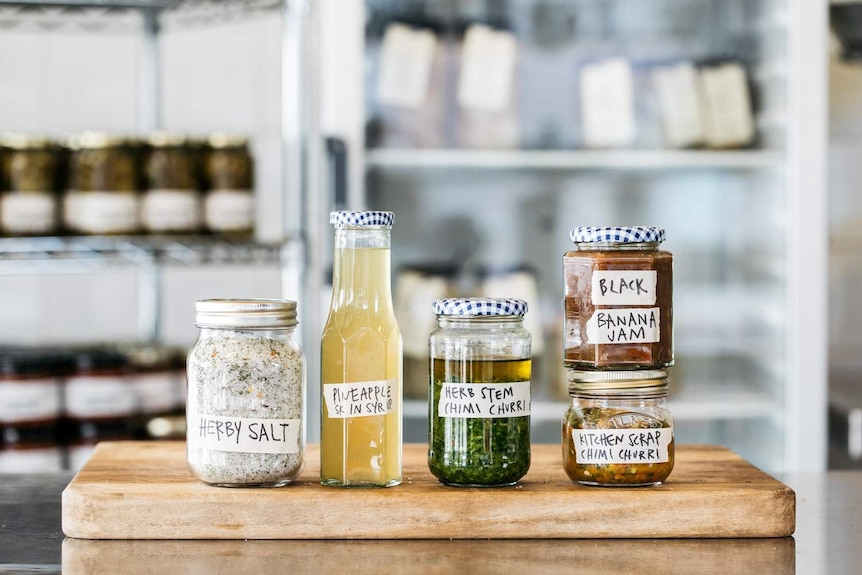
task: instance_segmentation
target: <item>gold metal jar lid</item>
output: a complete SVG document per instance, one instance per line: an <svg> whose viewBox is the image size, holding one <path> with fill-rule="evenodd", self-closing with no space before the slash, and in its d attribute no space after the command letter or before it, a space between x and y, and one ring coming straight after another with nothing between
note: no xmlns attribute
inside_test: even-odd
<svg viewBox="0 0 862 575"><path fill-rule="evenodd" d="M0 147L16 150L45 150L53 148L56 146L55 140L45 135L15 132L7 132L0 135Z"/></svg>
<svg viewBox="0 0 862 575"><path fill-rule="evenodd" d="M157 148L167 148L182 147L193 143L187 135L180 133L164 131L152 132L147 138L146 141L149 146Z"/></svg>
<svg viewBox="0 0 862 575"><path fill-rule="evenodd" d="M292 327L297 326L297 305L295 301L278 299L214 299L198 300L195 306L196 312L195 323L198 327L213 328L245 328L258 329Z"/></svg>
<svg viewBox="0 0 862 575"><path fill-rule="evenodd" d="M244 148L248 146L249 142L249 138L246 136L221 132L214 132L207 137L207 144L212 148L219 149Z"/></svg>
<svg viewBox="0 0 862 575"><path fill-rule="evenodd" d="M66 146L72 150L87 149L103 149L134 146L140 145L141 139L131 136L122 134L92 131L87 131L69 136L66 141Z"/></svg>
<svg viewBox="0 0 862 575"><path fill-rule="evenodd" d="M569 394L588 392L632 391L640 389L666 388L668 384L668 370L614 371L590 371L570 370L567 372L568 388Z"/></svg>

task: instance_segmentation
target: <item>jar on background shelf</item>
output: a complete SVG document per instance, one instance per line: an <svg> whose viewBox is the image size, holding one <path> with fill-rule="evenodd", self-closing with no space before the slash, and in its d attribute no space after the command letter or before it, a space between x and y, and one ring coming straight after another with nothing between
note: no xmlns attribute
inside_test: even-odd
<svg viewBox="0 0 862 575"><path fill-rule="evenodd" d="M58 220L59 197L57 188L59 180L61 158L56 144L48 138L39 136L22 134L4 134L0 139L0 235L13 236L35 236L54 235L59 231Z"/></svg>
<svg viewBox="0 0 862 575"><path fill-rule="evenodd" d="M202 222L202 210L199 180L199 151L192 141L182 135L163 132L150 134L143 167L144 187L141 202L141 223L144 230L151 233L171 233L186 234L199 232Z"/></svg>
<svg viewBox="0 0 862 575"><path fill-rule="evenodd" d="M576 248L563 256L565 306L564 329L564 365L569 369L604 370L663 369L673 364L673 258L671 253L659 249L659 245L665 238L665 230L653 227L578 227L570 233Z"/></svg>
<svg viewBox="0 0 862 575"><path fill-rule="evenodd" d="M63 209L63 223L71 233L96 235L103 234L133 234L139 230L139 185L138 158L141 143L131 138L97 132L83 132L69 141L70 157L68 189L65 194Z"/></svg>
<svg viewBox="0 0 862 575"><path fill-rule="evenodd" d="M666 480L674 466L674 424L672 415L666 406L668 383L666 370L620 371L573 371L568 372L570 405L562 420L562 456L564 469L573 482L596 486L646 486L659 484Z"/></svg>
<svg viewBox="0 0 862 575"><path fill-rule="evenodd" d="M65 404L66 430L70 469L79 469L90 456L97 443L107 440L125 440L136 438L139 413L139 405L130 380L130 365L128 357L124 354L105 349L94 348L79 350L73 354L73 367L65 382Z"/></svg>
<svg viewBox="0 0 862 575"><path fill-rule="evenodd" d="M63 469L64 453L61 444L62 389L61 380L68 368L65 358L56 354L29 350L5 353L0 357L0 472L6 473L43 472L55 472Z"/></svg>
<svg viewBox="0 0 862 575"><path fill-rule="evenodd" d="M303 354L294 337L297 310L295 301L268 299L211 299L197 301L195 323L200 329L199 338L188 355L187 458L189 469L196 478L211 485L279 487L289 483L299 475L304 463L305 440L304 421L305 363Z"/></svg>
<svg viewBox="0 0 862 575"><path fill-rule="evenodd" d="M396 276L394 290L394 307L401 329L404 353L403 371L404 391L404 399L428 400L428 377L430 370L428 351L428 335L436 326L436 320L429 310L435 301L454 295L457 267L446 264L408 264L399 268Z"/></svg>
<svg viewBox="0 0 862 575"><path fill-rule="evenodd" d="M487 487L513 485L527 473L531 463L530 440L531 335L523 326L527 305L524 300L499 298L450 298L436 301L433 306L439 324L429 337L429 350L432 364L429 400L429 442L428 461L431 472L443 483L449 485Z"/></svg>
<svg viewBox="0 0 862 575"><path fill-rule="evenodd" d="M132 347L125 352L129 359L131 367L130 384L137 400L141 420L138 431L138 436L144 438L162 437L162 435L151 433L149 424L153 419L167 417L173 415L178 401L174 369L172 362L174 355L171 349L149 345L139 345Z"/></svg>
<svg viewBox="0 0 862 575"><path fill-rule="evenodd" d="M208 139L204 162L204 175L206 191L204 197L204 220L207 230L213 233L244 237L252 235L254 230L255 212L254 189L254 161L249 148L249 140L245 137L219 133L213 133Z"/></svg>

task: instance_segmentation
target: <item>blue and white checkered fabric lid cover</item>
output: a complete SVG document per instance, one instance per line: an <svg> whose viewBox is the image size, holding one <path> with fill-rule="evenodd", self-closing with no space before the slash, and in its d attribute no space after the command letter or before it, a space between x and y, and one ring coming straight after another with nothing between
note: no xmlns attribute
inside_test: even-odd
<svg viewBox="0 0 862 575"><path fill-rule="evenodd" d="M571 241L575 243L625 243L662 242L665 238L665 232L664 228L640 226L620 227L605 226L601 227L577 227L570 231Z"/></svg>
<svg viewBox="0 0 862 575"><path fill-rule="evenodd" d="M358 227L367 226L391 226L394 221L394 212L388 211L348 211L332 211L330 214L330 223L337 227L352 226Z"/></svg>
<svg viewBox="0 0 862 575"><path fill-rule="evenodd" d="M468 298L448 298L437 300L433 303L433 312L439 316L523 316L528 310L527 302L521 299L507 298L489 298L472 297Z"/></svg>

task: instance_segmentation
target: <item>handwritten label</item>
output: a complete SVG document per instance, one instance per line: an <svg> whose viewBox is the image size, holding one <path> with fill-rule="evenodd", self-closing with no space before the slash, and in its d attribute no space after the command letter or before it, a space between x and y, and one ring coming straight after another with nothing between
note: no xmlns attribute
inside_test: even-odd
<svg viewBox="0 0 862 575"><path fill-rule="evenodd" d="M53 194L46 192L10 192L0 199L0 227L10 233L48 233L54 231L55 224L56 204Z"/></svg>
<svg viewBox="0 0 862 575"><path fill-rule="evenodd" d="M71 191L66 194L64 211L67 225L77 231L82 231L95 234L107 233L134 232L137 228L139 203L137 195L133 193L104 191L93 191L87 192Z"/></svg>
<svg viewBox="0 0 862 575"><path fill-rule="evenodd" d="M199 193L194 190L153 189L146 192L141 201L141 217L143 225L148 229L154 231L193 230L198 226L201 215Z"/></svg>
<svg viewBox="0 0 862 575"><path fill-rule="evenodd" d="M60 384L56 378L32 379L25 383L11 382L0 384L0 422L15 422L49 420L59 417L62 413Z"/></svg>
<svg viewBox="0 0 862 575"><path fill-rule="evenodd" d="M587 322L587 342L593 344L620 344L643 343L656 343L660 341L660 307L652 308L636 308L596 310Z"/></svg>
<svg viewBox="0 0 862 575"><path fill-rule="evenodd" d="M325 402L329 418L341 419L345 418L384 415L393 411L395 404L397 379L377 381L333 384L323 384Z"/></svg>
<svg viewBox="0 0 862 575"><path fill-rule="evenodd" d="M131 414L137 411L138 407L137 399L131 386L123 376L103 376L99 377L77 376L67 379L65 396L66 414L71 417L81 418L123 416Z"/></svg>
<svg viewBox="0 0 862 575"><path fill-rule="evenodd" d="M301 419L269 419L229 417L198 414L189 416L187 439L190 447L230 452L284 454L300 453L300 437Z"/></svg>
<svg viewBox="0 0 862 575"><path fill-rule="evenodd" d="M209 191L205 199L204 208L205 223L209 229L217 231L242 230L250 227L254 224L255 208L252 190L234 189L218 189Z"/></svg>
<svg viewBox="0 0 862 575"><path fill-rule="evenodd" d="M668 461L668 447L673 437L673 428L641 429L572 429L576 462L580 464L617 464L640 463L664 463Z"/></svg>
<svg viewBox="0 0 862 575"><path fill-rule="evenodd" d="M654 305L656 301L657 272L655 270L641 271L597 270L592 275L592 304L597 305Z"/></svg>
<svg viewBox="0 0 862 575"><path fill-rule="evenodd" d="M441 389L437 412L440 417L449 418L502 418L528 416L531 408L530 391L531 385L530 381L505 383L444 383Z"/></svg>

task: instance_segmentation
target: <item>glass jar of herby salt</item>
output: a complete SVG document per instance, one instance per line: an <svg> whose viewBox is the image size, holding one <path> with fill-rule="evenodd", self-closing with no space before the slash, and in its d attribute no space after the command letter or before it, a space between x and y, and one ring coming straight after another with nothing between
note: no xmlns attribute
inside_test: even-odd
<svg viewBox="0 0 862 575"><path fill-rule="evenodd" d="M197 301L195 323L200 329L199 338L189 354L187 365L188 390L187 407L187 457L189 469L196 478L213 485L278 487L290 483L303 468L305 442L304 417L305 363L303 353L294 338L296 319L296 302L276 299L210 299Z"/></svg>

